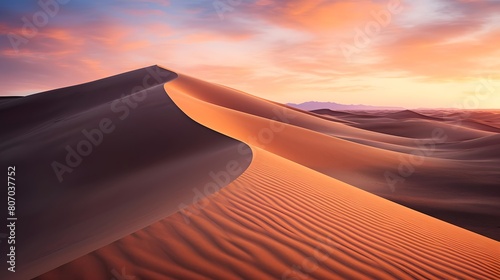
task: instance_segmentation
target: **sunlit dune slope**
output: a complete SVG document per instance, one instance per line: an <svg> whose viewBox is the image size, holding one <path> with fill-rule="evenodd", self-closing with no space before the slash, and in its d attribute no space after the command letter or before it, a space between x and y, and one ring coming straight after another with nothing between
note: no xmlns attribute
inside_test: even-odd
<svg viewBox="0 0 500 280"><path fill-rule="evenodd" d="M205 82L179 73L179 78L166 84L166 90L177 104L186 112L200 123L219 131L231 131L233 137L281 156L347 183L387 198L404 205L496 239L500 239L500 230L498 222L500 218L499 192L500 172L497 167L500 163L481 156L495 153L495 147L490 145L490 151L480 150L470 151L477 156L464 161L461 155L464 151L460 149L449 149L445 145L456 144L462 132L472 131L474 137L493 137L494 133L463 128L453 129L451 125L438 123L434 124L425 119L419 121L427 123L420 130L427 133L418 139L383 134L350 126L350 125L316 117L315 114L304 112L271 102L234 90ZM406 127L400 124L400 129L404 131ZM438 139L432 139L433 135L438 135ZM414 117L420 114L409 114Z"/></svg>
<svg viewBox="0 0 500 280"><path fill-rule="evenodd" d="M390 136L365 131L314 117L299 111L292 110L284 106L204 82L181 74L177 79L166 85L166 90L177 104L189 104L189 109L182 109L199 122L206 125L210 122L210 127L218 131L231 131L234 137L252 145L263 148L269 151L337 178L348 180L360 180L351 183L362 184L363 180L380 175L369 171L370 167L383 170L395 166L399 163L397 153L355 143L330 135L316 131L320 126L334 134L371 138L368 135L390 139L395 139ZM373 187L386 188L385 183L378 180L369 180ZM445 162L433 159L429 164L439 168ZM363 179L363 174L369 178Z"/></svg>

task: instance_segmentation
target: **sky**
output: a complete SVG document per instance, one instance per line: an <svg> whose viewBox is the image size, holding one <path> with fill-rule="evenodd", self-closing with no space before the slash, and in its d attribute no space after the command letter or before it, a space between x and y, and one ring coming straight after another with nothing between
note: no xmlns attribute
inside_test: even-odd
<svg viewBox="0 0 500 280"><path fill-rule="evenodd" d="M257 96L282 103L316 101L414 108L500 108L500 0L424 0L414 1L392 0L185 0L143 0L139 1L119 0L19 0L0 2L0 96L24 95L86 82L135 69L157 64L178 72L238 89Z"/></svg>

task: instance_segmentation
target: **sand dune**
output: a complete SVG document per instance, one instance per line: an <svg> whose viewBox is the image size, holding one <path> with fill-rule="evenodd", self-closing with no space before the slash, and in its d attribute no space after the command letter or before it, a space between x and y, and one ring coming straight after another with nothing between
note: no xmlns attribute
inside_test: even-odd
<svg viewBox="0 0 500 280"><path fill-rule="evenodd" d="M498 187L497 119L495 114L482 113L464 121L457 127L450 115L441 116L408 111L396 113L369 113L305 112L243 93L155 67L150 67L87 84L0 102L0 123L5 129L1 146L2 161L17 162L20 170L30 170L30 176L22 176L18 184L38 186L19 190L18 200L30 206L19 210L18 217L25 222L19 225L18 272L13 279L23 279L39 275L40 279L109 279L129 275L144 279L184 278L253 279L349 278L364 279L495 279L500 275L498 242L420 213L358 189L363 189L447 221L498 239L499 198ZM86 136L82 128L92 132L103 119L110 119L115 128L113 133L103 133L103 140L60 183L50 163L65 158L68 146L77 146ZM397 172L402 160L416 150L415 140L429 140L435 128L442 130L447 140L432 144L432 150L405 180L392 189L388 187L384 172ZM214 181L213 175L225 171L233 160L240 168L232 177L217 186L215 194L193 191ZM136 90L147 74L160 79ZM242 152L241 142L248 144L254 153ZM129 109L113 110L112 104L127 105ZM212 131L214 130L241 141L236 141ZM6 120L19 119L15 125Z"/></svg>
<svg viewBox="0 0 500 280"><path fill-rule="evenodd" d="M461 141L494 135L494 133L480 129L476 125L476 129L467 127L465 125L458 127L454 125L436 121L407 119L398 119L400 120L387 122L379 121L365 122L361 124L356 124L352 126L364 129L392 135L405 137L414 139L431 138L432 134L428 133L436 129L440 129L447 137L447 141ZM410 128L412 129L403 129L404 127Z"/></svg>
<svg viewBox="0 0 500 280"><path fill-rule="evenodd" d="M440 118L425 115L411 110L404 110L402 111L394 112L386 114L385 113L385 117L387 117L395 119L417 119L436 120L438 121L442 119Z"/></svg>
<svg viewBox="0 0 500 280"><path fill-rule="evenodd" d="M468 120L462 121L462 125L468 127L479 130L487 131L496 133L500 133L500 125L499 127L500 122L491 123L487 124L486 121Z"/></svg>
<svg viewBox="0 0 500 280"><path fill-rule="evenodd" d="M177 78L175 84L169 83L179 90L190 92L190 97L215 105L267 119L276 121L334 136L341 137L368 138L383 142L397 144L412 145L412 140L390 135L363 130L337 123L325 118L318 118L316 114L306 112L280 104L268 101L231 88L224 87L200 80L183 74L181 77Z"/></svg>
<svg viewBox="0 0 500 280"><path fill-rule="evenodd" d="M409 110L399 112L387 113L383 113L377 112L369 113L337 112L329 110L315 110L314 112L321 115L335 117L328 119L348 124L366 130L397 136L412 138L429 138L428 132L436 128L443 129L448 137L448 141L459 141L478 138L493 135L500 132L498 128L492 125L483 123L472 119L457 119L457 116L448 116L444 118L431 117ZM411 127L411 129L401 129L405 127Z"/></svg>
<svg viewBox="0 0 500 280"><path fill-rule="evenodd" d="M319 110L314 110L309 112L316 114L318 117L327 119L328 120L333 120L337 122L353 124L353 122L337 117L340 116L344 117L347 115L352 115L351 113L343 112L338 112L327 109L323 109Z"/></svg>
<svg viewBox="0 0 500 280"><path fill-rule="evenodd" d="M117 241L43 275L37 279L55 279L80 277L84 279L109 279L118 273L140 279L304 279L308 277L314 279L497 279L500 275L499 242L428 216L361 190L336 178L345 173L360 177L378 173L395 162L402 153L383 150L334 137L322 130L327 128L334 134L349 135L354 138L362 135L398 141L397 137L387 136L350 127L243 94L229 89L208 84L180 74L176 79L165 84L165 90L179 108L194 120L201 124L248 144L253 152L252 162L242 175L216 194L205 198L183 210ZM422 171L427 175L436 167L458 167L463 163L430 157ZM430 202L430 198L408 195L415 203ZM323 169L324 174L328 165L335 169L327 176L312 169ZM358 182L371 182L374 176ZM418 191L429 194L429 187ZM404 191L394 193L404 197Z"/></svg>
<svg viewBox="0 0 500 280"><path fill-rule="evenodd" d="M0 105L0 126L3 130L0 146L0 157L2 164L15 164L18 173L16 199L18 203L16 232L17 272L12 273L3 268L0 272L0 279L29 279L119 239L178 211L181 203L188 205L192 203L194 194L198 200L207 195L204 189L205 183L213 181L211 172L216 174L224 170L233 180L248 166L251 154L240 154L241 143L210 130L192 121L180 110L164 92L163 83L175 77L174 73L155 67L149 67L113 77L73 87L27 96ZM90 154L83 156L71 152L70 160L74 164L67 162L68 150L79 151L79 143L89 142L88 134L93 140ZM59 180L52 167L54 161L71 168L71 172L64 172ZM134 91L137 86L142 86L145 77L150 77L149 87ZM114 127L112 132L98 131L104 119L107 127ZM226 172L228 161L239 165L230 173ZM217 182L219 188L227 184L230 180Z"/></svg>

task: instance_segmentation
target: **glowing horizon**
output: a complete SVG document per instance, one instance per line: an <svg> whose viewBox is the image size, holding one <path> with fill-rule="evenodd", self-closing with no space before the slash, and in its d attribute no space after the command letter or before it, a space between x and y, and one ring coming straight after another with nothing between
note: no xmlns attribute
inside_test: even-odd
<svg viewBox="0 0 500 280"><path fill-rule="evenodd" d="M3 89L0 96L24 95L86 82L155 64L199 78L231 87L271 100L284 103L315 101L413 108L439 108L462 107L468 109L500 109L500 2L485 0L427 0L415 2L392 0L360 0L354 1L294 0L283 3L276 0L164 1L158 0L114 1L42 0L2 3L0 24L1 78Z"/></svg>

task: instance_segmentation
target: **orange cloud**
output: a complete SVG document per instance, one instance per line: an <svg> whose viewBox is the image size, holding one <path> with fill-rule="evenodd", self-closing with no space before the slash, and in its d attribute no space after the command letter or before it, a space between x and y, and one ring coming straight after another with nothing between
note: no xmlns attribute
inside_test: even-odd
<svg viewBox="0 0 500 280"><path fill-rule="evenodd" d="M371 12L386 8L387 3L377 2L365 0L355 1L300 0L284 1L260 0L253 8L256 16L281 26L294 29L297 28L314 32L325 31L352 27L370 19Z"/></svg>
<svg viewBox="0 0 500 280"><path fill-rule="evenodd" d="M492 71L497 71L500 64L500 49L496 46L500 46L500 28L477 34L473 32L467 32L467 28L461 28L453 26L449 28L436 26L427 26L407 33L412 37L403 37L393 42L389 45L384 45L377 50L383 61L378 67L392 71L399 70L407 71L411 75L423 76L437 81L441 79L459 79L468 78Z"/></svg>

